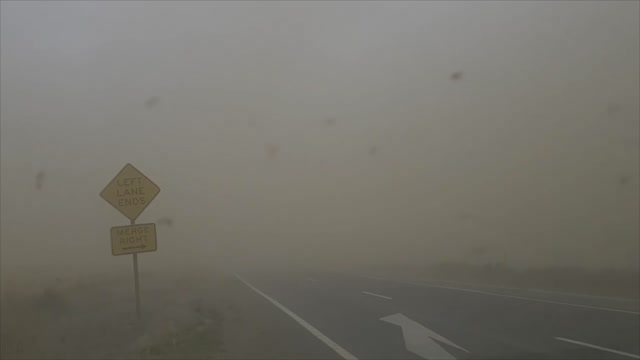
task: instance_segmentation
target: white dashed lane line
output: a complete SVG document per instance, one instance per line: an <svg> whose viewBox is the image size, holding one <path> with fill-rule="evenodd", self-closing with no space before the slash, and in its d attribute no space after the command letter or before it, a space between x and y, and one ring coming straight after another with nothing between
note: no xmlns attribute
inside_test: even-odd
<svg viewBox="0 0 640 360"><path fill-rule="evenodd" d="M563 302L540 299L526 297L495 293L471 289L460 288L456 287L444 286L409 281L405 281L386 278L375 277L360 275L353 275L353 276L381 281L385 281L422 287L427 287L458 291L507 298L544 303L568 306L598 310L623 313L634 315L640 315L640 312L618 309L595 306L583 305L572 303Z"/></svg>
<svg viewBox="0 0 640 360"><path fill-rule="evenodd" d="M377 294L369 292L363 291L362 292L363 294L367 294L368 295L377 297L382 298L388 300L392 300L392 298L387 296Z"/></svg>
<svg viewBox="0 0 640 360"><path fill-rule="evenodd" d="M591 344L574 340L564 338L560 337L557 337L554 339L570 343L587 347L604 351L624 356L630 357L636 359L640 359L640 356L635 354L620 351Z"/></svg>

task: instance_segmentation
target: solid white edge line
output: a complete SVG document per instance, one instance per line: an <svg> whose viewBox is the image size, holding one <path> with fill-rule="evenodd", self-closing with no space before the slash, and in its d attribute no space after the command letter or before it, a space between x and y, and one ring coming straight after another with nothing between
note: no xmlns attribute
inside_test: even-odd
<svg viewBox="0 0 640 360"><path fill-rule="evenodd" d="M516 299L533 301L538 302L569 306L599 310L624 313L636 315L640 315L640 312L609 308L576 304L570 303L539 299L518 296L501 294L475 290L444 286L421 283L374 277L359 275L353 275L353 276L377 280L394 282L424 287L430 287L475 293L494 296Z"/></svg>
<svg viewBox="0 0 640 360"><path fill-rule="evenodd" d="M574 340L564 338L560 337L555 337L555 339L583 346L600 350L605 351L616 354L626 356L637 359L640 359L640 355L637 355L620 351L603 347L590 344Z"/></svg>
<svg viewBox="0 0 640 360"><path fill-rule="evenodd" d="M330 339L310 324L277 301L256 288L245 280L238 274L234 274L238 279L251 289L266 299L286 314L292 318L312 334L343 358L347 360L358 360L355 356L339 345Z"/></svg>
<svg viewBox="0 0 640 360"><path fill-rule="evenodd" d="M365 294L381 298L389 300L392 300L392 298L386 296L373 293L372 293L365 291L360 291L364 294Z"/></svg>

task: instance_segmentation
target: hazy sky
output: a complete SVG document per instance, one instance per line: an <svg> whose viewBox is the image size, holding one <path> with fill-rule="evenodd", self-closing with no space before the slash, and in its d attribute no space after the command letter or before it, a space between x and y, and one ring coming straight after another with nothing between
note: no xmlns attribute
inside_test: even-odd
<svg viewBox="0 0 640 360"><path fill-rule="evenodd" d="M159 227L158 253L144 255L145 261L161 262L201 255L212 259L288 259L292 261L389 262L423 262L447 260L488 261L504 258L516 265L639 266L640 2L259 2L1 2L1 229L2 263L128 264L130 257L111 257L108 228L129 222L97 195L126 162L132 163L163 189L137 221L146 223L170 216L174 225Z"/></svg>

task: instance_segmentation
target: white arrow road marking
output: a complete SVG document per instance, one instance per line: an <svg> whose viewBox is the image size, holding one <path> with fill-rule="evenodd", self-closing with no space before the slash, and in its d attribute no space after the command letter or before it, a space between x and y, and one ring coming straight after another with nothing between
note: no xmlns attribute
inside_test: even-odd
<svg viewBox="0 0 640 360"><path fill-rule="evenodd" d="M616 354L626 356L637 359L640 359L640 356L630 353L628 353L616 350L598 346L578 341L559 337L556 337L555 339L566 342L584 346Z"/></svg>
<svg viewBox="0 0 640 360"><path fill-rule="evenodd" d="M392 315L379 319L401 327L407 350L416 354L426 359L442 359L455 360L455 358L441 347L436 341L443 343L466 352L470 352L469 351L455 344L449 340L400 313Z"/></svg>
<svg viewBox="0 0 640 360"><path fill-rule="evenodd" d="M315 336L343 358L347 360L358 360L355 356L333 341L310 324L274 299L253 286L237 274L235 275L238 279L251 289L263 297L274 305L279 309L292 318L308 331Z"/></svg>

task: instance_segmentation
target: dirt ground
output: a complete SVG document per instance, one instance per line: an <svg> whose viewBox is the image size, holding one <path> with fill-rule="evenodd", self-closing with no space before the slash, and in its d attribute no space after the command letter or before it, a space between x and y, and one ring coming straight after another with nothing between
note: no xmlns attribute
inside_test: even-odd
<svg viewBox="0 0 640 360"><path fill-rule="evenodd" d="M43 273L19 274L9 271L2 272L2 296L0 318L0 359L173 359L178 358L207 359L268 357L269 346L281 339L270 339L269 324L259 320L265 316L254 312L263 310L253 302L262 301L233 276L214 269L198 269L165 272L141 272L142 320L136 321L132 274L128 272L78 275L72 278Z"/></svg>

